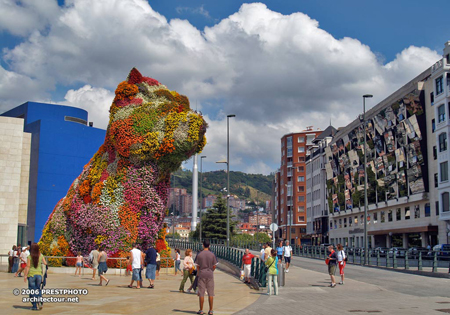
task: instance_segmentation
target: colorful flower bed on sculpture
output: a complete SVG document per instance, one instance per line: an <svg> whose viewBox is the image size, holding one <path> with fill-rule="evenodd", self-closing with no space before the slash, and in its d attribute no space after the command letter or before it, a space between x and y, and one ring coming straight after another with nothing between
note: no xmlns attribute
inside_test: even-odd
<svg viewBox="0 0 450 315"><path fill-rule="evenodd" d="M86 256L97 245L104 246L110 257L125 257L135 241L144 248L153 243L161 252L161 257L170 256L170 249L165 239L165 231L162 226L166 210L170 173L180 167L182 161L201 151L206 143L205 135L207 124L199 113L190 110L188 98L168 89L157 81L143 76L133 67L126 81L120 83L115 92L116 96L110 109L110 119L104 143L83 170L79 177L74 181L67 194L55 207L46 224L39 244L44 255L59 256L72 256L79 251Z"/></svg>

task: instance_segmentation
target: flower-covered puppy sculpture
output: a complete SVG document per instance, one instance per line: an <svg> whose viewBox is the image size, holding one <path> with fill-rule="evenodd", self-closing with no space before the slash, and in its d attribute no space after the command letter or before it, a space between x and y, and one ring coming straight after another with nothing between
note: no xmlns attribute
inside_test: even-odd
<svg viewBox="0 0 450 315"><path fill-rule="evenodd" d="M199 113L190 110L188 98L168 89L157 81L141 75L134 67L126 80L120 83L115 92L115 98L111 106L109 123L104 143L75 180L64 198L59 201L46 223L40 243L44 255L61 256L71 256L79 250L86 256L96 245L104 246L109 255L120 256L129 250L135 241L145 246L155 243L158 233L162 226L167 202L170 172L179 168L182 162L194 154L200 152L206 143L205 133L207 124Z"/></svg>

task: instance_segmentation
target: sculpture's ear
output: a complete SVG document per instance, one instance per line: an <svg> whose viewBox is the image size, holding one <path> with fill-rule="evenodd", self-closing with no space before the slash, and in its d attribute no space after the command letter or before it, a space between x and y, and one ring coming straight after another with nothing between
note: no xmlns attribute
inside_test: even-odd
<svg viewBox="0 0 450 315"><path fill-rule="evenodd" d="M144 82L143 77L139 71L135 68L133 67L130 72L128 76L127 80L129 84L134 84L141 83L143 80Z"/></svg>

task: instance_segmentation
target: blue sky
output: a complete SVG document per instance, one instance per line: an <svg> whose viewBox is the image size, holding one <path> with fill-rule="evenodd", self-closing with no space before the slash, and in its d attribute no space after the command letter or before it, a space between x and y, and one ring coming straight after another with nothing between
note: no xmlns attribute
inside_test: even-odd
<svg viewBox="0 0 450 315"><path fill-rule="evenodd" d="M109 107L113 98L115 86L126 77L131 67L136 66L144 75L153 77L172 89L188 96L192 105L202 111L210 126L207 133L208 143L203 153L209 157L203 166L207 170L218 169L214 162L226 157L226 114L237 114L230 126L231 169L255 173L270 173L278 168L280 157L280 137L284 134L301 130L310 125L324 129L331 119L336 128L352 121L361 110L361 95L369 93L375 96L367 106L373 106L441 58L444 43L449 39L448 0L436 0L430 5L420 1L332 1L328 0L264 1L256 3L228 0L221 1L147 0L20 0L5 0L0 2L0 12L7 12L0 21L0 44L2 51L0 62L0 110L7 110L28 100L49 102L86 108L95 126L106 128Z"/></svg>

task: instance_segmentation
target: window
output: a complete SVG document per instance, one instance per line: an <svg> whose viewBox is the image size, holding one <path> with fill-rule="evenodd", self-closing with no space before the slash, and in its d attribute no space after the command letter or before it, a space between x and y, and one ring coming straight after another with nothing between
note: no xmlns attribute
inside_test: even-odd
<svg viewBox="0 0 450 315"><path fill-rule="evenodd" d="M416 219L420 218L420 205L415 205L414 210L414 218Z"/></svg>
<svg viewBox="0 0 450 315"><path fill-rule="evenodd" d="M303 172L304 170L304 166L299 166L298 168L298 172Z"/></svg>
<svg viewBox="0 0 450 315"><path fill-rule="evenodd" d="M439 135L439 152L442 152L447 150L447 134L448 133L444 132L440 134Z"/></svg>
<svg viewBox="0 0 450 315"><path fill-rule="evenodd" d="M436 216L439 216L439 201L436 201L435 204L435 212Z"/></svg>
<svg viewBox="0 0 450 315"><path fill-rule="evenodd" d="M298 162L304 162L305 161L305 157L304 156L300 156L299 158L298 156Z"/></svg>
<svg viewBox="0 0 450 315"><path fill-rule="evenodd" d="M435 161L437 158L437 147L435 146L433 146L433 157Z"/></svg>
<svg viewBox="0 0 450 315"><path fill-rule="evenodd" d="M364 215L361 215L360 218L360 223L363 224L364 224Z"/></svg>
<svg viewBox="0 0 450 315"><path fill-rule="evenodd" d="M438 173L435 173L434 176L434 183L436 189L438 186Z"/></svg>
<svg viewBox="0 0 450 315"><path fill-rule="evenodd" d="M384 223L385 221L385 211L381 211L380 214L380 219L381 223Z"/></svg>
<svg viewBox="0 0 450 315"><path fill-rule="evenodd" d="M339 228L342 228L342 219L339 219Z"/></svg>
<svg viewBox="0 0 450 315"><path fill-rule="evenodd" d="M438 123L444 122L445 120L445 107L444 105L440 105L438 108Z"/></svg>
<svg viewBox="0 0 450 315"><path fill-rule="evenodd" d="M300 146L299 148L298 146L298 153L304 153L305 151L305 147Z"/></svg>
<svg viewBox="0 0 450 315"><path fill-rule="evenodd" d="M353 223L352 217L349 217L348 219L348 223L349 227L352 227L352 223Z"/></svg>
<svg viewBox="0 0 450 315"><path fill-rule="evenodd" d="M347 226L347 218L344 218L343 220L344 224L344 228L348 227Z"/></svg>
<svg viewBox="0 0 450 315"><path fill-rule="evenodd" d="M305 217L303 216L299 216L298 219L299 222L304 222L305 221Z"/></svg>
<svg viewBox="0 0 450 315"><path fill-rule="evenodd" d="M354 221L355 225L359 224L358 223L358 218L359 217L355 216Z"/></svg>
<svg viewBox="0 0 450 315"><path fill-rule="evenodd" d="M432 91L430 94L430 98L431 106L435 105L434 104L434 94Z"/></svg>
<svg viewBox="0 0 450 315"><path fill-rule="evenodd" d="M304 212L305 209L304 206L298 206L298 212Z"/></svg>
<svg viewBox="0 0 450 315"><path fill-rule="evenodd" d="M294 234L295 234L295 228L291 228L291 233Z"/></svg>
<svg viewBox="0 0 450 315"><path fill-rule="evenodd" d="M298 186L298 192L304 192L304 186Z"/></svg>
<svg viewBox="0 0 450 315"><path fill-rule="evenodd" d="M446 181L448 181L448 161L445 162L441 163L440 164L440 178L441 182Z"/></svg>
<svg viewBox="0 0 450 315"><path fill-rule="evenodd" d="M337 229L337 220L334 220L334 229Z"/></svg>
<svg viewBox="0 0 450 315"><path fill-rule="evenodd" d="M379 213L375 212L373 214L373 222L374 224L378 222L378 214Z"/></svg>
<svg viewBox="0 0 450 315"><path fill-rule="evenodd" d="M304 182L305 181L305 177L303 176L298 176L298 182Z"/></svg>
<svg viewBox="0 0 450 315"><path fill-rule="evenodd" d="M330 222L330 229L333 229L333 225L331 221Z"/></svg>
<svg viewBox="0 0 450 315"><path fill-rule="evenodd" d="M432 119L432 132L434 133L436 128L435 119Z"/></svg>
<svg viewBox="0 0 450 315"><path fill-rule="evenodd" d="M442 212L446 212L450 211L450 202L449 198L450 196L448 192L445 192L441 194L442 208Z"/></svg>
<svg viewBox="0 0 450 315"><path fill-rule="evenodd" d="M392 222L393 220L393 211L392 210L388 210L388 222Z"/></svg>
<svg viewBox="0 0 450 315"><path fill-rule="evenodd" d="M305 139L304 137L300 136L298 138L298 143L304 143Z"/></svg>
<svg viewBox="0 0 450 315"><path fill-rule="evenodd" d="M410 207L405 207L405 220L409 220L410 218Z"/></svg>
<svg viewBox="0 0 450 315"><path fill-rule="evenodd" d="M401 208L397 208L396 211L396 221L401 221Z"/></svg>
<svg viewBox="0 0 450 315"><path fill-rule="evenodd" d="M430 203L426 203L425 206L425 217L429 217L431 216L431 212Z"/></svg>
<svg viewBox="0 0 450 315"><path fill-rule="evenodd" d="M435 81L436 85L436 95L438 95L442 93L443 91L443 76L438 77Z"/></svg>
<svg viewBox="0 0 450 315"><path fill-rule="evenodd" d="M298 196L298 202L304 202L305 198L304 196Z"/></svg>

